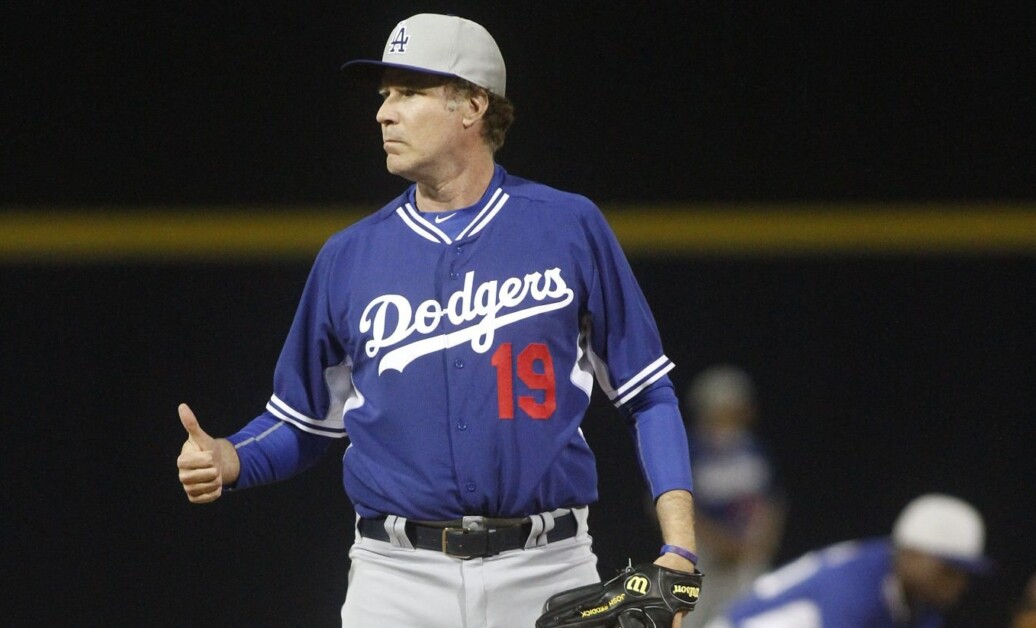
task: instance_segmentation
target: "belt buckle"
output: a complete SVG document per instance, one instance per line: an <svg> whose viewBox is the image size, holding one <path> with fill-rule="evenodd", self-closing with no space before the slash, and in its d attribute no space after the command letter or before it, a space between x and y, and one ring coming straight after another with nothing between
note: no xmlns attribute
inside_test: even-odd
<svg viewBox="0 0 1036 628"><path fill-rule="evenodd" d="M462 527L446 527L442 529L441 538L441 550L443 554L449 556L463 560L469 560L478 556L477 554L465 555L453 554L448 551L448 534L451 532L458 532L465 535L472 531L470 531Z"/></svg>

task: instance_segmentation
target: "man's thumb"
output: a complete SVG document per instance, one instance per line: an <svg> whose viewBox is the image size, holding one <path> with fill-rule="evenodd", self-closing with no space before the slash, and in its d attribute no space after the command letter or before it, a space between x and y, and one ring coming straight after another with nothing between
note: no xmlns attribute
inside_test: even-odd
<svg viewBox="0 0 1036 628"><path fill-rule="evenodd" d="M181 403L178 407L178 411L181 422L189 436L189 440L193 442L196 446L202 447L212 440L210 436L202 429L195 415L186 403Z"/></svg>

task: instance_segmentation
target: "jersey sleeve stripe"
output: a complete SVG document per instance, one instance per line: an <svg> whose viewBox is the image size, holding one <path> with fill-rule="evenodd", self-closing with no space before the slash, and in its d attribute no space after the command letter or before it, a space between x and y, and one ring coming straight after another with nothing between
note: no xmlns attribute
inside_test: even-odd
<svg viewBox="0 0 1036 628"><path fill-rule="evenodd" d="M321 421L310 418L294 410L275 395L273 395L267 405L266 409L282 420L287 421L306 432L337 438L343 438L346 434L343 421Z"/></svg>
<svg viewBox="0 0 1036 628"><path fill-rule="evenodd" d="M669 361L668 356L662 355L633 377L615 391L615 396L625 396L627 391L631 388L639 386L642 379L651 376L656 370Z"/></svg>
<svg viewBox="0 0 1036 628"><path fill-rule="evenodd" d="M634 389L628 391L620 398L614 402L616 406L620 406L626 403L640 392L661 378L674 368L675 364L671 362L667 362L664 367L658 370Z"/></svg>

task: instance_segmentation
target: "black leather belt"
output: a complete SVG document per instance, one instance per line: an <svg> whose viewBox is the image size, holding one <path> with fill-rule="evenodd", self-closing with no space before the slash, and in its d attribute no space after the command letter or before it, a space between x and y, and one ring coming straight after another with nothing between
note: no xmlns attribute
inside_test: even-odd
<svg viewBox="0 0 1036 628"><path fill-rule="evenodd" d="M470 530L463 528L460 520L439 525L431 525L407 521L404 530L414 548L440 551L450 556L463 559L492 556L504 551L524 548L533 528L530 520L510 525L496 526L489 522L483 530ZM547 542L555 542L575 536L577 529L576 519L571 511L554 519L554 528L547 533ZM363 537L389 542L389 536L384 527L385 518L360 518L357 528Z"/></svg>

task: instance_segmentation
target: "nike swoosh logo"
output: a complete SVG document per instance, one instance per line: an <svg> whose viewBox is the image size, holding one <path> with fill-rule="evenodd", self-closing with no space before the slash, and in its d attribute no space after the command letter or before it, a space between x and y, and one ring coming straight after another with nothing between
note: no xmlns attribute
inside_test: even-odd
<svg viewBox="0 0 1036 628"><path fill-rule="evenodd" d="M452 213L446 216L435 216L434 219L435 223L438 224L450 219L451 218L457 215L455 214L457 213Z"/></svg>

